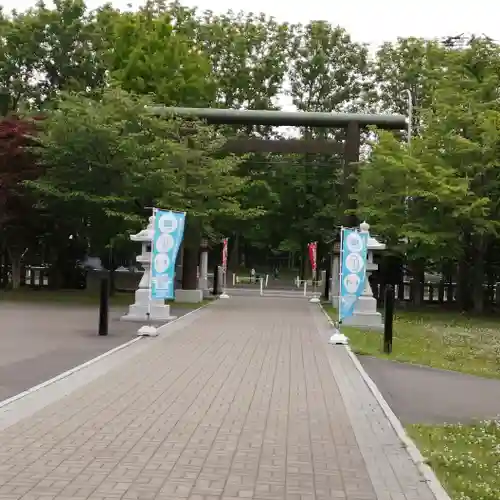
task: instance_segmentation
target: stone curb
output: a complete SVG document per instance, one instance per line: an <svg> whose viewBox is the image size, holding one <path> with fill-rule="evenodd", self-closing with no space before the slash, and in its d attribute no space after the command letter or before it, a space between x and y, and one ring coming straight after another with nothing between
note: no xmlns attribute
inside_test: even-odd
<svg viewBox="0 0 500 500"><path fill-rule="evenodd" d="M396 434L405 447L410 457L424 478L436 500L452 500L446 491L430 466L425 461L425 459L416 445L413 440L409 437L400 421L388 404L380 391L349 346L339 346L334 347L341 348L345 348L349 356L366 384L372 393L390 423ZM322 311L330 324L334 327L334 324L330 317L321 304L319 304Z"/></svg>
<svg viewBox="0 0 500 500"><path fill-rule="evenodd" d="M30 388L16 395L6 399L0 402L0 409L8 406L15 402L40 390L58 382L104 359L109 356L129 347L146 337L138 336L137 337L102 354L64 372L52 378ZM203 305L159 327L159 336L154 338L160 338L163 331L168 329L172 324L176 323L189 316L203 309L212 303L210 302Z"/></svg>

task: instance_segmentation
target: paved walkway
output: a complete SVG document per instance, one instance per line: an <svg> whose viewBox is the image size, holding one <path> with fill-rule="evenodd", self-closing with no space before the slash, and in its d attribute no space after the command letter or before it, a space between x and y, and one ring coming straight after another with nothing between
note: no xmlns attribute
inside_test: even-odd
<svg viewBox="0 0 500 500"><path fill-rule="evenodd" d="M120 316L127 312L127 307L113 307L110 311L109 335L105 336L98 336L98 305L91 305L18 302L0 301L0 402L77 366L136 337L138 324L119 321ZM179 316L189 312L189 308L171 307L172 315Z"/></svg>
<svg viewBox="0 0 500 500"><path fill-rule="evenodd" d="M0 499L47 500L159 499L224 500L243 499L278 500L430 500L434 498L343 347L327 345L327 323L320 310L302 299L234 298L214 304L194 315L184 317L169 328L170 336L137 341L121 363L110 361L109 371L100 366L100 374L81 374L80 385L86 376L88 383L75 389L50 387L43 389L36 396L52 403L35 402L0 410ZM48 393L59 390L59 399Z"/></svg>
<svg viewBox="0 0 500 500"><path fill-rule="evenodd" d="M460 423L464 424L479 420L497 419L500 414L500 379L488 379L462 373L380 359L368 356L360 356L359 358L363 366L384 396L393 411L404 424L429 424Z"/></svg>
<svg viewBox="0 0 500 500"><path fill-rule="evenodd" d="M97 334L98 320L98 307L63 304L16 302L1 301L0 306L0 401L8 398L76 366L134 338L137 331L137 325L120 322L118 317L126 311L120 309L111 311L109 335L104 337Z"/></svg>

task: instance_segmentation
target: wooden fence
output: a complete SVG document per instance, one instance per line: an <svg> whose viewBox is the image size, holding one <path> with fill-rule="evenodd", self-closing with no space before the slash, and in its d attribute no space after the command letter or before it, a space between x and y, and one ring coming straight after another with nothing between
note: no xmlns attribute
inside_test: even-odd
<svg viewBox="0 0 500 500"><path fill-rule="evenodd" d="M423 295L421 302L432 304L451 304L457 301L457 283L437 283L425 282L422 288ZM395 285L395 295L398 301L403 302L415 302L413 295L414 289L410 281L405 281ZM486 304L491 305L500 305L500 283L493 285L484 285L483 289L485 295L484 299ZM374 297L382 304L383 298L384 286L374 281L371 285Z"/></svg>

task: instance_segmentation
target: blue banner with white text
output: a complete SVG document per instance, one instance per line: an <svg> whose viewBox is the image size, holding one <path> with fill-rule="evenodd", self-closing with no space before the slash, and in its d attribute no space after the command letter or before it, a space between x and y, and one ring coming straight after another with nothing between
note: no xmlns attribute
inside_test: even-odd
<svg viewBox="0 0 500 500"><path fill-rule="evenodd" d="M154 209L154 232L151 251L152 252L151 267L151 297L154 299L170 299L174 298L174 286L177 255L183 239L186 214L185 212L177 212Z"/></svg>
<svg viewBox="0 0 500 500"><path fill-rule="evenodd" d="M368 232L360 232L355 229L349 229L343 228L341 238L341 263L340 286L339 317L339 321L352 316L356 302L364 290L366 275Z"/></svg>

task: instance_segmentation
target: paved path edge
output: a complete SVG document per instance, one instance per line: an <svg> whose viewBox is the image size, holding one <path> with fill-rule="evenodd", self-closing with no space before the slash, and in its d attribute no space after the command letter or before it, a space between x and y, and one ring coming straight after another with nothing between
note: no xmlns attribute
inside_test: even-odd
<svg viewBox="0 0 500 500"><path fill-rule="evenodd" d="M131 346L146 337L142 336L138 336L125 343L111 349L77 366L30 388L22 392L4 400L0 401L0 409L10 405L15 402L36 392L62 380L80 371L85 369L94 364L118 352ZM158 338L160 338L164 330L168 329L169 326L203 309L211 304L211 301L185 314L174 319L158 328L159 332Z"/></svg>
<svg viewBox="0 0 500 500"><path fill-rule="evenodd" d="M437 500L452 500L446 491L430 466L426 463L425 459L416 445L406 432L401 422L392 410L382 394L374 382L363 367L355 354L349 346L336 346L340 348L345 348L350 358L373 395L390 423L396 434L405 447L412 460L426 481L431 491ZM321 304L319 304L322 311L331 325L334 326L334 323Z"/></svg>

